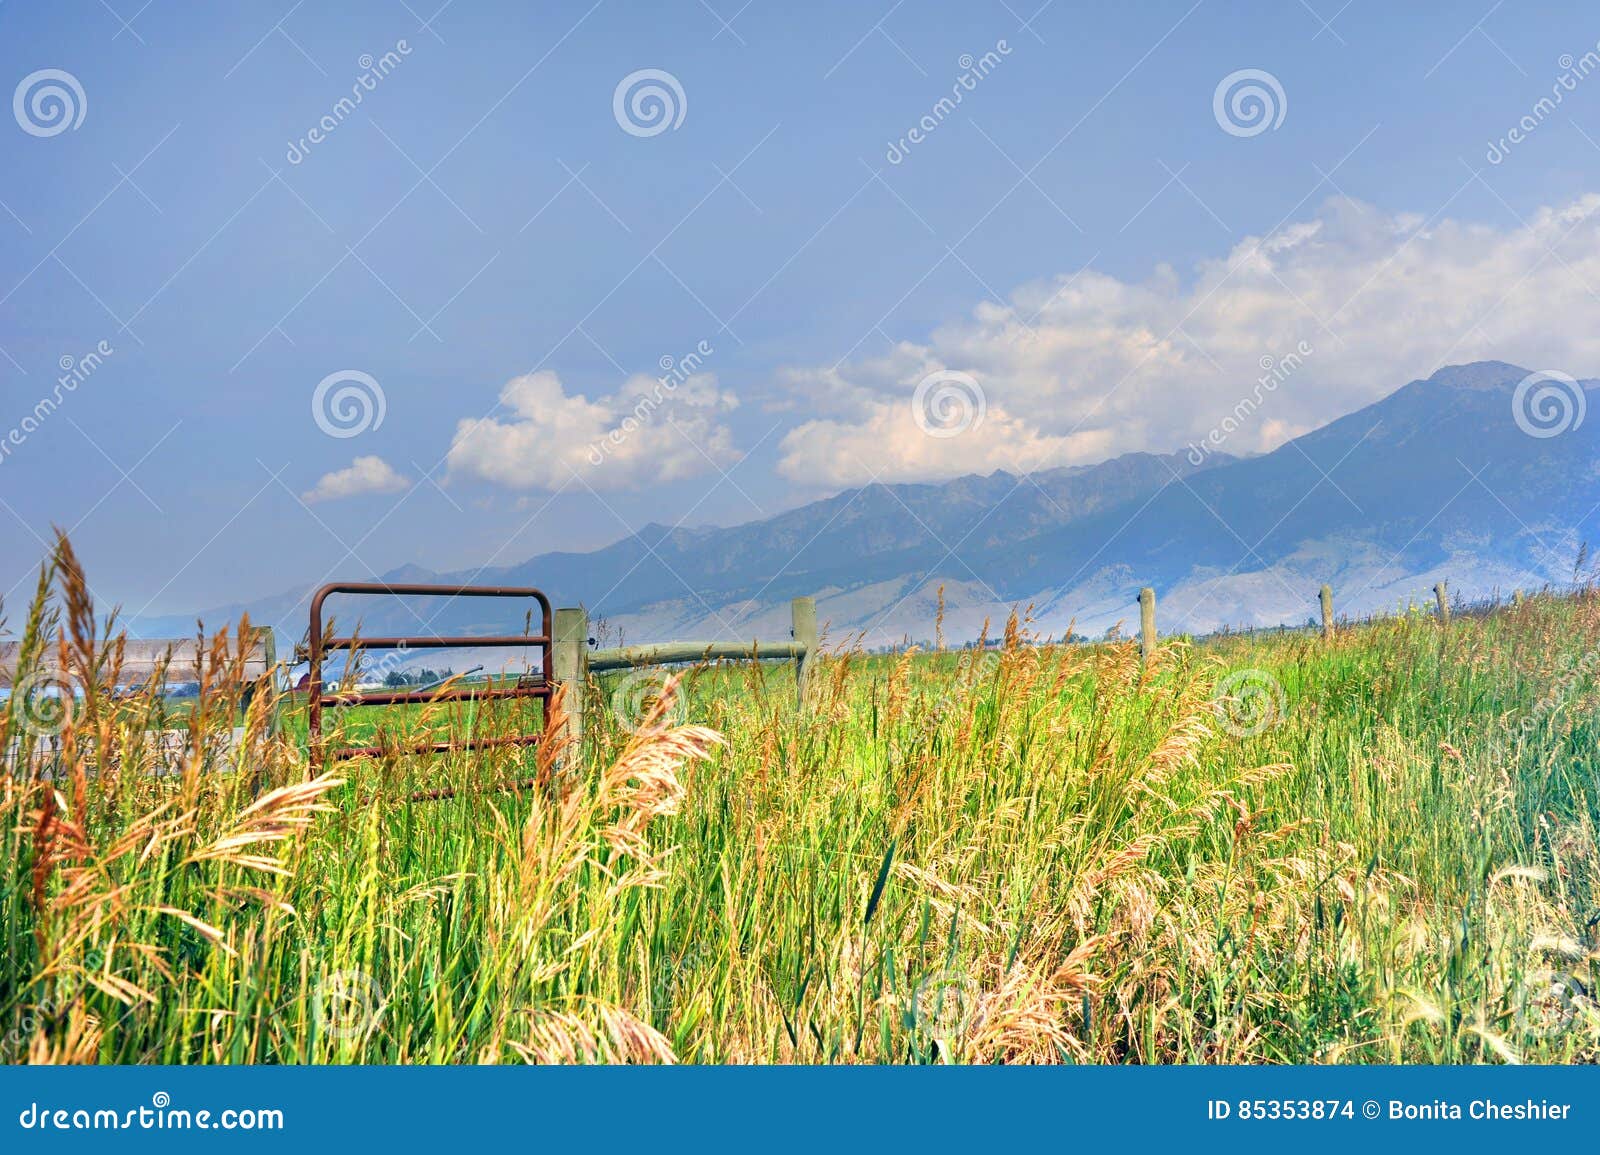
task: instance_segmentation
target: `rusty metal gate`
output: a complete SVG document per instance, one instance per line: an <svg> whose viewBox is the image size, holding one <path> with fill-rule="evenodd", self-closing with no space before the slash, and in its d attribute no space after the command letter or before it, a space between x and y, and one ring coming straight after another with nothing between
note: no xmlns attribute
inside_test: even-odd
<svg viewBox="0 0 1600 1155"><path fill-rule="evenodd" d="M308 699L309 753L312 764L320 769L328 759L381 755L387 751L381 746L343 747L325 751L322 740L322 712L324 708L380 706L426 702L542 698L545 729L535 733L426 743L403 750L408 753L429 754L540 743L550 734L553 660L552 609L544 592L530 587L365 583L329 583L317 589L310 604ZM323 606L327 597L337 594L404 596L485 597L536 602L541 625L538 634L466 636L323 637ZM524 674L508 685L459 685L437 689L409 691L390 690L361 694L323 692L322 664L325 652L354 649L391 650L502 647L539 648L542 667L537 674Z"/></svg>

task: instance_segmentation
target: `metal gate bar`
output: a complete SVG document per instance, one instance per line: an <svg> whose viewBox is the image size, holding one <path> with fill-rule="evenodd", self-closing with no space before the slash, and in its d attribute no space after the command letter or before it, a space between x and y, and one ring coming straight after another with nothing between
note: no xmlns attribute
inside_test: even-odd
<svg viewBox="0 0 1600 1155"><path fill-rule="evenodd" d="M420 755L537 744L551 733L552 610L547 596L537 588L525 587L366 583L329 583L318 589L311 600L309 636L309 753L312 764L320 770L328 760L385 754L382 746L347 747L326 751L322 742L322 708L377 706L424 702L543 698L545 729L539 733L418 744L403 751ZM324 652L359 648L370 649L425 649L479 647L540 648L541 673L519 677L514 685L476 688L464 686L424 691L389 691L360 695L323 692L322 667ZM323 603L334 594L405 596L480 597L531 600L538 604L542 622L539 634L442 637L323 637Z"/></svg>

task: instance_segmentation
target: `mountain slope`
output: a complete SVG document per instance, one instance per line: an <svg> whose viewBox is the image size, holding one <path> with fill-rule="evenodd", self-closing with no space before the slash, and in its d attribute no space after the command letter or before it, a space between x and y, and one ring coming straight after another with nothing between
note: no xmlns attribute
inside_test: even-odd
<svg viewBox="0 0 1600 1155"><path fill-rule="evenodd" d="M984 477L967 476L942 484L873 484L750 523L727 528L677 529L653 524L605 548L588 553L550 552L512 566L443 573L408 566L379 576L389 582L463 582L538 586L557 604L586 604L594 616L607 615L627 621L631 640L673 636L671 626L686 616L712 618L716 628L730 626L737 609L716 617L717 606L776 603L825 586L846 588L904 572L905 560L942 550L944 542L969 541L998 551L1014 540L1151 495L1176 472L1187 477L1203 470L1178 455L1132 453L1100 464L1043 471L1025 479L1001 472ZM366 633L493 631L505 624L491 603L414 598L409 607L367 598L360 602L333 600L333 611L359 612ZM305 587L250 604L220 607L197 615L209 624L235 619L243 610L297 638L304 630L311 588ZM182 636L193 631L194 616L145 619L136 624L141 634ZM686 599L692 608L664 613L651 607ZM1213 469L1234 459L1220 454L1202 466ZM651 618L661 618L663 629L649 628Z"/></svg>
<svg viewBox="0 0 1600 1155"><path fill-rule="evenodd" d="M1548 438L1533 437L1517 425L1513 392L1528 371L1500 362L1449 368L1266 454L1169 485L1131 522L1112 510L1039 535L996 571L996 581L1012 595L1052 587L1071 588L1081 563L1114 538L1114 554L1161 592L1209 583L1213 597L1236 575L1268 575L1280 586L1261 611L1230 616L1194 615L1186 597L1170 607L1189 627L1208 628L1233 619L1261 623L1283 620L1280 593L1298 593L1304 617L1322 580L1341 586L1350 611L1390 604L1395 591L1423 593L1437 572L1463 594L1486 594L1507 582L1531 587L1568 577L1588 519L1600 503L1600 429L1585 423Z"/></svg>
<svg viewBox="0 0 1600 1155"><path fill-rule="evenodd" d="M930 635L939 586L945 586L948 635L967 638L1018 604L1031 604L1040 629L1099 631L1128 617L1139 585L1157 588L1163 629L1207 629L1226 624L1271 624L1308 618L1321 582L1333 583L1340 612L1375 610L1423 594L1440 575L1465 596L1567 579L1590 518L1600 505L1600 425L1580 422L1552 437L1530 436L1512 409L1516 388L1528 371L1497 361L1448 368L1261 456L1242 460L1215 454L1197 467L1183 455L1130 454L1095 466L1052 470L1022 479L1002 472L928 485L870 485L742 526L691 531L654 525L594 553L548 553L510 567L441 575L410 567L386 580L455 580L538 585L559 604L585 604L636 642L658 638L783 636L790 596L814 593L834 635L865 629L869 644ZM382 605L362 605L368 632L462 632L497 627L481 603ZM304 629L305 590L248 606L253 616L296 636ZM141 633L188 632L193 621L140 623ZM204 617L219 622L240 606Z"/></svg>

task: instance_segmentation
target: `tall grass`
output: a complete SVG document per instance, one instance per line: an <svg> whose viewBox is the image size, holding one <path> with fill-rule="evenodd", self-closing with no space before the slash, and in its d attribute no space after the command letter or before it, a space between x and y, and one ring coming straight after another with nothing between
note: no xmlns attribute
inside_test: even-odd
<svg viewBox="0 0 1600 1155"><path fill-rule="evenodd" d="M263 699L250 705L242 744L222 748L243 694L234 635L201 640L214 668L176 756L149 741L156 701L111 698L116 648L63 541L23 625L25 663L52 646L86 694L47 749L25 734L17 697L3 719L9 757L0 786L4 935L0 964L0 1047L9 1061L190 1062L1565 1062L1600 1058L1600 1022L1590 1001L1597 937L1596 667L1600 597L1545 598L1445 627L1414 614L1338 634L1164 642L1147 668L1133 643L1053 647L1011 622L1000 649L871 657L842 648L820 663L803 713L785 670L731 665L687 674L637 722L607 709L612 683L595 684L584 750L352 761L314 777L296 740L265 735ZM415 727L492 726L484 711L464 721L441 708ZM412 804L411 790L449 785L456 797Z"/></svg>

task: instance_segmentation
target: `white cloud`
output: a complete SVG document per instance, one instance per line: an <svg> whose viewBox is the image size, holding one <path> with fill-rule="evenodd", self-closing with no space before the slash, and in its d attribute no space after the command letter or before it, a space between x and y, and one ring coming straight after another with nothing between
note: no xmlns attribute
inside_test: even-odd
<svg viewBox="0 0 1600 1155"><path fill-rule="evenodd" d="M500 392L500 402L511 416L459 421L447 460L451 474L477 477L511 489L553 491L571 482L575 473L597 491L689 478L739 459L730 430L715 418L738 405L734 396L719 390L713 374L694 374L680 381L633 376L616 395L595 400L566 392L555 372L542 371L512 379Z"/></svg>
<svg viewBox="0 0 1600 1155"><path fill-rule="evenodd" d="M1043 435L1026 421L990 406L979 425L950 438L930 437L916 421L910 402L899 405L871 405L858 421L811 420L788 432L781 445L780 469L787 477L834 488L860 484L875 477L885 481L910 478L930 478L989 472L998 467L1014 472L1033 470L1042 464L1103 459L1111 454L1111 436L1104 431L1085 431L1063 437Z"/></svg>
<svg viewBox="0 0 1600 1155"><path fill-rule="evenodd" d="M349 467L325 474L312 489L302 494L302 499L308 503L314 503L363 495L401 492L412 483L377 455L357 456Z"/></svg>
<svg viewBox="0 0 1600 1155"><path fill-rule="evenodd" d="M833 369L789 369L784 378L819 414L786 435L778 469L789 478L844 486L865 481L946 477L971 472L1084 463L1134 449L1173 451L1224 425L1242 400L1257 392L1266 357L1278 363L1304 345L1311 349L1245 419L1229 422L1223 452L1261 451L1379 398L1443 365L1491 358L1588 377L1600 363L1600 328L1592 324L1600 299L1600 195L1593 194L1505 228L1382 212L1342 197L1327 201L1311 220L1290 224L1266 239L1246 238L1225 255L1202 263L1187 283L1164 265L1140 283L1088 270L1018 287L1004 305L990 301L931 334L925 343L902 342L884 354ZM963 371L980 383L986 407L984 421L958 436L929 437L918 424L911 403L918 382L938 368Z"/></svg>

